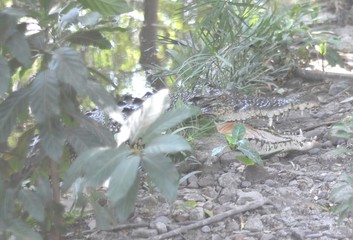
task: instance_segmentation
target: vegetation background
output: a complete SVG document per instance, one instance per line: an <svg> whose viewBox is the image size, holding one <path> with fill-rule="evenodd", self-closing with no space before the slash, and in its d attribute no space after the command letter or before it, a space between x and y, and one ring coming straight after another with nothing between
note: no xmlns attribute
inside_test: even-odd
<svg viewBox="0 0 353 240"><path fill-rule="evenodd" d="M140 97L148 90L159 90L167 87L172 90L185 89L203 92L208 87L227 89L239 89L245 92L255 92L265 86L275 86L275 81L286 77L294 67L305 66L310 59L311 50L333 64L340 63L337 53L331 49L335 42L335 38L327 38L311 33L304 16L314 19L319 10L315 3L288 4L288 1L266 1L244 0L235 1L213 0L184 1L132 0L83 0L71 1L49 0L36 0L8 1L0 2L0 166L0 239L15 236L19 239L61 239L66 230L65 212L60 202L60 190L65 191L79 179L84 181L79 188L88 187L89 195L77 190L77 206L82 207L89 203L93 205L99 228L107 229L127 219L133 208L139 185L140 166L147 172L154 184L171 203L175 198L179 180L179 176L170 158L171 154L191 150L189 143L183 138L167 130L197 113L192 107L165 111L170 105L167 92L161 91L142 105L145 111L138 111L125 121L122 128L129 129L123 139L129 141L128 145L117 142L107 123L99 125L83 113L97 106L108 116L120 114L115 110L117 101L128 92ZM101 206L97 201L102 198L94 189L104 183L109 177L116 189L109 188L107 193L110 204ZM35 192L23 187L23 182L29 179L36 187ZM32 143L35 136L40 136L39 144ZM61 190L59 183L60 177L65 181ZM78 156L72 164L73 150ZM168 134L160 136L165 130Z"/></svg>

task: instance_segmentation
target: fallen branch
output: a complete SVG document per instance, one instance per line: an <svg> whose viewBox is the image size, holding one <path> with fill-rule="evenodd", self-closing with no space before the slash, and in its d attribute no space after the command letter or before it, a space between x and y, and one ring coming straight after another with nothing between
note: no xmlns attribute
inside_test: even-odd
<svg viewBox="0 0 353 240"><path fill-rule="evenodd" d="M149 240L159 240L173 237L179 235L188 231L194 229L217 222L224 220L224 219L240 213L258 208L271 202L268 199L264 198L263 199L255 201L253 201L247 204L217 215L194 223L189 225L178 228L166 233L156 236L149 238Z"/></svg>
<svg viewBox="0 0 353 240"><path fill-rule="evenodd" d="M305 70L298 67L294 68L292 72L294 76L302 78L306 80L313 81L322 81L326 80L329 81L333 81L344 80L353 84L353 74L344 73L324 72L316 70Z"/></svg>

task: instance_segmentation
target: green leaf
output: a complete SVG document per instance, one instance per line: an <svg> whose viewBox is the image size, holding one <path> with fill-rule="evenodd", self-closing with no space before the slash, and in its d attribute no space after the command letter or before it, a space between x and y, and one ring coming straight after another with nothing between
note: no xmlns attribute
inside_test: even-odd
<svg viewBox="0 0 353 240"><path fill-rule="evenodd" d="M41 201L45 203L46 204L50 203L52 200L52 188L51 188L48 176L40 176L38 180L38 184L36 186L36 191L40 197Z"/></svg>
<svg viewBox="0 0 353 240"><path fill-rule="evenodd" d="M244 137L246 129L245 128L244 124L238 124L233 128L232 133L232 137L234 140L236 142L240 140Z"/></svg>
<svg viewBox="0 0 353 240"><path fill-rule="evenodd" d="M125 198L133 185L136 181L138 174L138 170L140 162L140 157L136 155L132 155L126 158L121 159L111 175L111 177L108 192L108 196L109 200L113 203L113 205L117 204L121 199Z"/></svg>
<svg viewBox="0 0 353 240"><path fill-rule="evenodd" d="M241 140L237 142L237 149L243 153L244 155L248 157L252 160L257 164L263 166L263 162L260 156L256 150L252 147L251 146L248 141L244 140Z"/></svg>
<svg viewBox="0 0 353 240"><path fill-rule="evenodd" d="M244 164L249 166L250 165L254 165L255 163L253 160L246 156L237 156L237 159Z"/></svg>
<svg viewBox="0 0 353 240"><path fill-rule="evenodd" d="M100 13L105 16L114 16L118 15L132 11L132 10L128 5L125 0L79 0L79 1L83 6L92 10L92 11L96 11Z"/></svg>
<svg viewBox="0 0 353 240"><path fill-rule="evenodd" d="M40 123L37 125L39 129L40 135L41 140L40 143L47 155L55 161L58 162L60 161L63 152L63 148L65 143L65 138L64 131L62 127L59 119L52 118L43 123Z"/></svg>
<svg viewBox="0 0 353 240"><path fill-rule="evenodd" d="M118 203L116 205L117 209L117 213L119 221L122 222L126 221L133 211L134 209L135 204L138 191L139 183L139 178L137 177L127 193L124 198L120 199Z"/></svg>
<svg viewBox="0 0 353 240"><path fill-rule="evenodd" d="M95 104L101 109L107 109L105 108L116 106L116 103L113 97L97 82L92 80L88 80L87 85L87 93L88 95Z"/></svg>
<svg viewBox="0 0 353 240"><path fill-rule="evenodd" d="M66 132L66 136L68 136L68 141L70 144L74 149L77 154L79 154L89 149L99 147L109 146L109 144L105 143L98 137L88 129L79 127L80 128L69 128L64 132Z"/></svg>
<svg viewBox="0 0 353 240"><path fill-rule="evenodd" d="M13 55L23 66L27 67L31 66L32 62L32 57L30 47L23 33L16 31L8 38L4 45L4 46L10 50Z"/></svg>
<svg viewBox="0 0 353 240"><path fill-rule="evenodd" d="M60 21L60 25L61 29L64 29L66 26L71 24L72 23L77 23L77 22L79 15L79 9L77 7L73 7L75 8L72 8L66 13L61 17Z"/></svg>
<svg viewBox="0 0 353 240"><path fill-rule="evenodd" d="M189 143L182 137L178 135L171 135L167 134L169 135L161 135L153 139L147 143L145 148L144 150L144 154L149 154L154 155L162 153L174 153L182 151L190 151L191 147Z"/></svg>
<svg viewBox="0 0 353 240"><path fill-rule="evenodd" d="M223 151L223 149L227 146L218 146L220 147L213 148L212 151L211 156L213 157L217 155Z"/></svg>
<svg viewBox="0 0 353 240"><path fill-rule="evenodd" d="M13 93L12 93L7 97L5 101L0 104L0 142L2 142L6 141L12 130L16 124L16 120L19 116L22 113L28 109L29 93L29 89L27 88L23 88Z"/></svg>
<svg viewBox="0 0 353 240"><path fill-rule="evenodd" d="M95 30L90 30L88 31L84 31L76 32L71 35L67 38L67 42L68 41L75 44L86 46L95 46L100 48L101 49L109 49L113 48L109 40L102 35L99 31Z"/></svg>
<svg viewBox="0 0 353 240"><path fill-rule="evenodd" d="M4 58L4 57L0 55L0 97L8 90L10 83L11 80L10 69L7 62Z"/></svg>
<svg viewBox="0 0 353 240"><path fill-rule="evenodd" d="M78 19L82 26L83 26L87 27L96 25L100 20L102 17L102 15L97 12L89 12L83 16L79 16Z"/></svg>
<svg viewBox="0 0 353 240"><path fill-rule="evenodd" d="M177 194L179 175L175 167L170 158L167 157L162 154L158 154L152 156L150 155L144 156L142 162L142 166L146 171L151 178L153 182L164 196L166 197L169 202L173 202L176 198Z"/></svg>
<svg viewBox="0 0 353 240"><path fill-rule="evenodd" d="M60 82L68 84L74 88L77 92L79 94L82 96L86 95L87 87L87 80L89 75L86 67L79 54L74 50L67 47L63 47L56 50L53 54L52 59L49 64L49 68L54 71L57 77Z"/></svg>
<svg viewBox="0 0 353 240"><path fill-rule="evenodd" d="M102 230L108 230L112 228L114 226L116 226L115 220L111 213L112 212L109 212L107 208L103 207L96 203L94 204L93 205L94 214L95 218L97 227L97 229Z"/></svg>
<svg viewBox="0 0 353 240"><path fill-rule="evenodd" d="M46 70L39 73L36 77L32 83L31 88L30 101L30 105L33 112L38 123L42 123L46 122L49 118L57 117L60 113L60 107L59 103L60 99L60 91L59 84L53 72L49 70Z"/></svg>
<svg viewBox="0 0 353 240"><path fill-rule="evenodd" d="M75 160L66 173L64 180L63 187L64 191L66 191L78 177L86 177L87 185L95 187L100 186L111 176L116 167L122 159L126 159L130 152L126 145L118 148L97 148L91 149L80 154Z"/></svg>
<svg viewBox="0 0 353 240"><path fill-rule="evenodd" d="M38 193L25 189L21 189L19 193L19 197L21 200L23 204L24 210L28 211L29 215L40 222L43 222L44 218L44 205Z"/></svg>
<svg viewBox="0 0 353 240"><path fill-rule="evenodd" d="M7 230L13 234L16 238L16 239L27 240L42 240L42 237L36 232L27 224L26 224L20 220L13 220L13 221Z"/></svg>
<svg viewBox="0 0 353 240"><path fill-rule="evenodd" d="M21 17L25 16L25 12L22 10L14 8L5 8L0 11L0 46L2 46L14 33L18 32L17 27L17 19Z"/></svg>
<svg viewBox="0 0 353 240"><path fill-rule="evenodd" d="M189 118L198 113L199 109L195 107L189 107L187 108L175 109L166 112L156 119L156 121L150 125L150 126L146 131L143 137L143 139L147 142L153 139L154 137L159 135L160 133L173 127L185 120Z"/></svg>

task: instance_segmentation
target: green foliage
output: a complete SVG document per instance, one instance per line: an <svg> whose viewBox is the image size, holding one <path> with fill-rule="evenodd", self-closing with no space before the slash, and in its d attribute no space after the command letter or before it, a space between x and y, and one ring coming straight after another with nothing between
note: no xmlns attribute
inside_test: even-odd
<svg viewBox="0 0 353 240"><path fill-rule="evenodd" d="M247 165L252 165L257 164L262 166L263 162L259 154L250 144L247 140L243 139L244 136L246 131L244 124L236 124L233 129L231 136L229 135L225 135L228 145L229 146L231 150L238 150L244 154L244 156L242 156L238 157L238 160ZM225 146L221 147L218 147L214 149L213 148L212 155L214 156L218 154L223 150Z"/></svg>
<svg viewBox="0 0 353 240"><path fill-rule="evenodd" d="M273 80L273 76L286 76L293 67L307 63L310 58L310 50L324 41L331 42L316 33L312 33L310 28L305 25L303 19L307 16L315 18L319 9L307 4L295 4L291 7L280 9L270 9L264 1L254 1L250 0L234 1L203 0L191 2L184 10L188 16L187 21L191 22L193 28L197 30L187 34L184 40L162 39L171 47L167 51L173 60L174 65L164 73L168 76L173 76L176 83L191 88L209 86L220 88L235 88L242 89L266 83ZM331 47L328 43L326 58L331 59L338 59Z"/></svg>
<svg viewBox="0 0 353 240"><path fill-rule="evenodd" d="M339 205L333 208L333 211L340 216L340 221L351 214L352 214L353 210L353 177L347 174L343 174L341 178L344 182L339 186L334 189L331 194L332 199ZM336 137L342 138L348 140L353 139L353 117L349 116L334 126L333 126L331 134ZM333 153L338 154L349 154L353 151L351 147L343 147L335 150Z"/></svg>
<svg viewBox="0 0 353 240"><path fill-rule="evenodd" d="M77 158L67 172L63 186L63 189L68 189L74 182L77 178L84 177L84 187L100 187L106 180L110 179L109 187L107 193L111 208L116 209L120 221L126 220L133 210L136 197L139 185L140 175L139 165L145 171L159 191L171 202L175 200L179 181L179 175L174 165L168 155L172 153L191 150L190 144L180 136L173 134L160 134L170 128L189 118L195 113L195 109L191 108L179 109L162 113L169 105L169 100L165 91L161 91L150 98L143 104L143 108L133 113L122 126L122 130L117 136L118 142L118 146L111 148L94 148L84 152ZM100 207L94 211L101 212ZM124 143L128 141L128 146ZM106 217L101 216L104 220Z"/></svg>

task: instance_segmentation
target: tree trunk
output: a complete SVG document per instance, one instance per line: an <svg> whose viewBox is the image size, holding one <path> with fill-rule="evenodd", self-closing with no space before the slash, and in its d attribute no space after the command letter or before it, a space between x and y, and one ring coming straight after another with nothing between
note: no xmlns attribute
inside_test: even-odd
<svg viewBox="0 0 353 240"><path fill-rule="evenodd" d="M141 30L140 35L140 53L141 51L140 63L144 70L146 74L147 80L153 88L160 89L166 87L162 79L154 75L152 71L153 67L161 65L157 56L157 24L158 18L157 20L158 6L158 0L144 0L144 24Z"/></svg>

